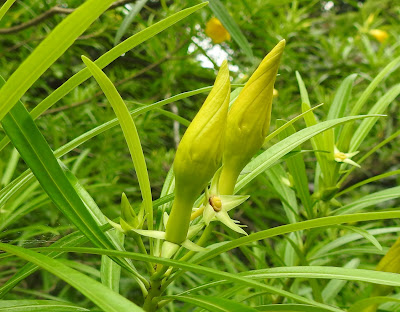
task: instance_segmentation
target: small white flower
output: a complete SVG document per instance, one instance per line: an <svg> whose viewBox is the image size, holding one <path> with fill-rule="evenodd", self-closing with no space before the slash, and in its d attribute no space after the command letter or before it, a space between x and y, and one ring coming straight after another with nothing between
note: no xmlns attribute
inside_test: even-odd
<svg viewBox="0 0 400 312"><path fill-rule="evenodd" d="M358 152L348 153L344 153L339 151L335 145L334 150L334 158L336 162L345 163L361 168L361 166L351 159L354 156L360 152L356 151Z"/></svg>

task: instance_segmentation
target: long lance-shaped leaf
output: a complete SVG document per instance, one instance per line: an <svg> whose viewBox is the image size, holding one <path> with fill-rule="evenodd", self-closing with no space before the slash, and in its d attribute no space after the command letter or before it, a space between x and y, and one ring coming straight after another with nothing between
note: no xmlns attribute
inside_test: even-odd
<svg viewBox="0 0 400 312"><path fill-rule="evenodd" d="M102 231L67 178L54 155L52 150L39 130L23 104L19 101L4 118L1 123L5 131L25 162L30 168L43 188L55 204L58 209L96 246L106 248L115 248L113 244ZM131 272L136 273L126 262L116 259L117 262ZM0 79L0 84L5 82Z"/></svg>
<svg viewBox="0 0 400 312"><path fill-rule="evenodd" d="M375 192L362 197L352 202L333 211L332 210L332 214L338 215L352 213L357 212L363 209L380 203L386 201L399 198L400 196L400 186L396 187L388 188L381 191Z"/></svg>
<svg viewBox="0 0 400 312"><path fill-rule="evenodd" d="M271 293L280 295L294 300L297 302L308 304L324 308L330 311L339 312L343 312L343 310L314 301L281 289L240 276L237 274L232 274L219 270L177 260L174 260L147 255L131 252L124 252L94 248L86 248L77 247L73 248L65 248L64 251L115 256L130 258L135 260L156 263L181 269L199 274L204 274L214 278L227 280L267 291ZM12 251L9 245L0 243L0 249L15 254L14 249ZM24 255L18 254L18 257L26 259ZM36 248L33 250L43 250L48 248ZM49 250L60 250L53 248L49 248ZM34 251L30 250L28 251L32 252Z"/></svg>
<svg viewBox="0 0 400 312"><path fill-rule="evenodd" d="M162 298L169 299L173 299L179 301L185 302L203 308L208 310L206 311L217 312L257 312L258 310L256 309L226 298L206 296L194 295L181 295L177 296L166 296Z"/></svg>
<svg viewBox="0 0 400 312"><path fill-rule="evenodd" d="M386 211L384 212L377 212L361 213L337 216L319 218L280 226L248 235L234 240L218 246L211 250L200 253L193 258L193 263L200 263L213 258L222 253L241 246L246 245L259 240L286 234L297 231L306 230L316 228L332 226L347 223L376 220L393 219L400 217L400 211Z"/></svg>
<svg viewBox="0 0 400 312"><path fill-rule="evenodd" d="M95 61L97 66L102 69L109 64L122 55L138 45L159 33L208 4L208 2L204 2L176 13L130 37L110 50ZM86 68L84 68L68 80L33 109L31 113L33 118L36 119L40 114L46 110L76 87L89 78L91 75L90 71Z"/></svg>
<svg viewBox="0 0 400 312"><path fill-rule="evenodd" d="M356 281L366 282L381 285L396 286L400 286L400 274L396 273L345 267L319 266L287 266L285 267L278 267L255 270L237 273L239 275L247 278L256 279L290 278L303 278L339 280ZM212 287L212 282L207 286ZM215 283L214 287L220 284L219 283ZM226 283L226 281L221 281L221 283ZM197 292L200 289L196 289Z"/></svg>
<svg viewBox="0 0 400 312"><path fill-rule="evenodd" d="M251 181L257 176L273 165L277 161L286 154L298 146L316 135L336 126L353 120L371 117L378 117L381 115L363 115L361 116L353 116L340 118L319 123L301 130L274 145L251 161L243 170L243 172L249 172L249 173L241 177L235 187L235 192L237 192Z"/></svg>
<svg viewBox="0 0 400 312"><path fill-rule="evenodd" d="M32 263L27 263L4 284L0 288L0 299L4 297L8 292L20 282L25 279L32 274L37 271L38 268L39 267ZM51 245L51 247L60 248L72 247L81 246L87 243L88 239L79 232L74 232L62 238ZM173 195L168 195L153 202L153 207L156 208L172 200ZM47 254L48 257L55 258L63 254L63 251L52 251ZM104 231L110 229L111 225L107 223L101 228L103 232ZM92 209L96 207L93 205L88 206Z"/></svg>
<svg viewBox="0 0 400 312"><path fill-rule="evenodd" d="M296 266L292 267L279 267L257 270L240 273L241 276L245 276L249 278L261 279L280 278L306 278L329 279L351 280L391 286L400 286L400 274L395 273L381 272L373 270L346 268L326 266Z"/></svg>
<svg viewBox="0 0 400 312"><path fill-rule="evenodd" d="M357 150L375 124L379 118L371 118L363 121L354 133L350 143L349 152L353 152ZM400 93L400 84L397 84L387 91L370 110L367 114L383 114L389 105L389 104L393 102Z"/></svg>
<svg viewBox="0 0 400 312"><path fill-rule="evenodd" d="M64 312L72 312L91 311L87 309L67 302L51 300L0 300L0 310L3 312Z"/></svg>
<svg viewBox="0 0 400 312"><path fill-rule="evenodd" d="M354 115L359 114L369 98L373 92L386 76L390 74L396 70L400 65L400 57L398 57L390 62L373 80L364 91L355 104L350 113L350 115ZM347 123L343 128L337 143L338 149L342 151L347 151L350 145L350 142L353 136L354 128L353 130L354 124L352 123Z"/></svg>
<svg viewBox="0 0 400 312"><path fill-rule="evenodd" d="M0 299L1 299L20 282L38 270L38 266L31 263L27 263L16 273L0 287ZM74 232L62 238L51 245L53 247L71 247L80 246L88 242L88 239L79 232ZM47 256L54 258L59 256L63 254L63 252L58 252L52 251Z"/></svg>
<svg viewBox="0 0 400 312"><path fill-rule="evenodd" d="M0 91L0 120L2 120L7 113L42 74L59 58L88 27L109 7L113 0L105 0L101 1L95 0L88 0L77 9L70 15L63 20L39 45L18 68L11 76Z"/></svg>
<svg viewBox="0 0 400 312"><path fill-rule="evenodd" d="M301 230L323 227L345 223L350 223L364 221L391 219L400 217L400 211L389 211L385 212L376 212L339 216L319 218L282 226L255 233L218 246L214 249L201 253L195 260L196 263L202 262L224 252L243 245L249 244L256 241ZM212 275L212 276L233 281L237 281L247 285L251 285L258 288L271 287L263 284L253 284L247 279L241 279L241 277L235 274L231 274L208 268L178 261L161 258L134 253L94 249L95 248L55 248L47 247L45 248L36 248L36 250L72 252L80 252L110 255L125 257L141 261L150 261L160 263L164 265L171 266L185 270Z"/></svg>
<svg viewBox="0 0 400 312"><path fill-rule="evenodd" d="M127 39L103 55L95 61L96 65L103 68L128 51L171 26L191 14L208 4L208 2L204 2L174 14L155 24L143 30ZM31 116L35 119L41 115L45 111L71 91L90 77L91 75L88 69L84 68L69 79L35 107L31 112ZM9 143L9 139L7 137L0 140L0 151Z"/></svg>
<svg viewBox="0 0 400 312"><path fill-rule="evenodd" d="M11 245L0 243L0 249L16 255L21 258L31 262L52 273L72 286L106 312L119 312L124 311L143 312L143 310L132 302L103 285L99 282L81 273L54 259L27 249Z"/></svg>
<svg viewBox="0 0 400 312"><path fill-rule="evenodd" d="M2 6L0 9L0 20L1 20L12 5L16 0L7 0Z"/></svg>
<svg viewBox="0 0 400 312"><path fill-rule="evenodd" d="M147 225L149 230L153 230L153 218L152 197L147 168L137 129L127 107L114 85L99 67L87 58L83 56L82 59L102 89L110 103L119 121L132 158L133 163L138 179L143 200L143 204L147 215Z"/></svg>
<svg viewBox="0 0 400 312"><path fill-rule="evenodd" d="M326 312L327 310L322 308L310 306L311 305L295 304L270 304L266 305L261 305L256 307L258 311L262 311L281 312Z"/></svg>

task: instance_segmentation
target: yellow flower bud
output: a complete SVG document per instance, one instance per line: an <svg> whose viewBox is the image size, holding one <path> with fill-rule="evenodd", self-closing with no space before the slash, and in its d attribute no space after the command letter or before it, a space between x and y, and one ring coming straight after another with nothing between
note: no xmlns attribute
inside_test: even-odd
<svg viewBox="0 0 400 312"><path fill-rule="evenodd" d="M174 161L173 168L175 175L175 197L173 205L166 228L166 240L178 244L182 243L186 238L190 220L190 217L194 202L204 189L214 174L221 164L224 138L230 95L230 80L227 62L225 61L221 66L213 88L199 111L186 131L178 147Z"/></svg>
<svg viewBox="0 0 400 312"><path fill-rule="evenodd" d="M229 33L218 19L214 17L215 18L212 18L207 22L205 31L206 35L210 37L215 44L218 44L224 41L228 41L232 38L231 37Z"/></svg>
<svg viewBox="0 0 400 312"><path fill-rule="evenodd" d="M234 187L238 176L244 167L261 147L263 143L269 128L274 86L280 61L285 45L285 40L281 40L264 59L254 73L250 78L234 103L228 114L227 126L223 159L223 166L219 186L220 194L228 195L233 194Z"/></svg>
<svg viewBox="0 0 400 312"><path fill-rule="evenodd" d="M369 32L369 34L375 38L375 39L381 43L382 43L387 39L389 35L386 31L378 29L371 29Z"/></svg>

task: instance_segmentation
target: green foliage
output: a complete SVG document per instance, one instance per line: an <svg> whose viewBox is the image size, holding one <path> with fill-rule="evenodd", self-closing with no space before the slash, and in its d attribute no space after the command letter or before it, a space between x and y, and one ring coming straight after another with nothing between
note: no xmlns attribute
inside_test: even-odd
<svg viewBox="0 0 400 312"><path fill-rule="evenodd" d="M0 311L250 311L398 311L400 282L397 261L400 211L398 117L400 46L399 2L393 0L356 2L348 1L238 1L210 0L209 4L196 1L76 1L6 1L0 7L0 75L6 78L0 89L0 273ZM216 172L210 187L196 199L182 242L172 244L165 233L175 196L174 155L181 138L210 91L222 58L228 59L232 91L227 100L231 108L249 95L244 85L266 54L283 38L287 41L274 87L278 92L272 100L272 81L266 96L272 103L270 135L259 138L263 145L246 164L233 187L235 195L219 194L220 170ZM213 16L219 18L233 39L216 45L204 33L205 25ZM206 158L212 148L219 151L227 148L209 136L200 158ZM193 171L181 189L201 175ZM266 118L253 114L250 121ZM246 149L234 147L239 156ZM200 132L210 124L206 121Z"/></svg>

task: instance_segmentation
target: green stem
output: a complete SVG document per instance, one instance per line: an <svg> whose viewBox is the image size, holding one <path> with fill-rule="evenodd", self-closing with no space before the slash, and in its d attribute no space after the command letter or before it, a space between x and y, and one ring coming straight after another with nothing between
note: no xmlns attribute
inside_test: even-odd
<svg viewBox="0 0 400 312"><path fill-rule="evenodd" d="M166 228L166 240L176 244L180 244L186 240L189 227L190 219L195 197L194 196L184 197L176 193L175 198L168 221Z"/></svg>
<svg viewBox="0 0 400 312"><path fill-rule="evenodd" d="M195 243L200 246L204 246L213 230L214 226L211 222L208 227L206 227L198 241ZM185 272L181 271L177 273L170 277L169 276L173 273L177 271L176 269L171 271L166 274L169 278L163 283L162 288L162 293L168 286L168 285L172 283L178 277ZM179 259L179 261L185 262L189 260L195 253L196 252L190 251L189 252Z"/></svg>
<svg viewBox="0 0 400 312"><path fill-rule="evenodd" d="M230 195L234 194L234 190L236 183L238 177L240 172L234 172L236 171L225 169L228 167L223 167L219 181L219 193L222 195Z"/></svg>
<svg viewBox="0 0 400 312"><path fill-rule="evenodd" d="M161 294L161 280L155 280L151 281L147 296L145 297L145 301L143 305L143 310L147 312L152 312L157 311L158 302L157 302L156 298L158 298Z"/></svg>
<svg viewBox="0 0 400 312"><path fill-rule="evenodd" d="M164 290L162 287L162 281L164 277L165 273L168 269L169 268L168 266L158 265L157 268L156 272L150 277L150 287L149 287L147 296L145 297L145 301L143 307L143 309L147 312L153 312L158 310L158 301L160 300L157 300L161 295Z"/></svg>
<svg viewBox="0 0 400 312"><path fill-rule="evenodd" d="M143 254L147 255L148 254L143 242L143 241L140 235L136 235L135 234L134 239L139 249L139 251ZM154 274L155 271L152 264L150 262L146 262L146 264L149 274Z"/></svg>

